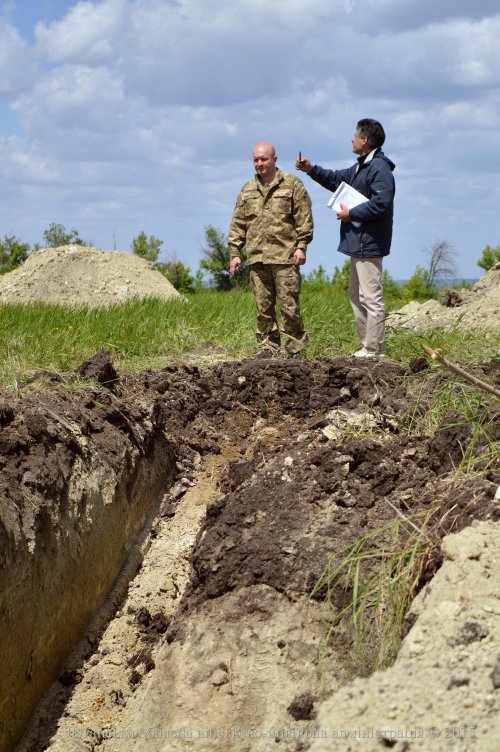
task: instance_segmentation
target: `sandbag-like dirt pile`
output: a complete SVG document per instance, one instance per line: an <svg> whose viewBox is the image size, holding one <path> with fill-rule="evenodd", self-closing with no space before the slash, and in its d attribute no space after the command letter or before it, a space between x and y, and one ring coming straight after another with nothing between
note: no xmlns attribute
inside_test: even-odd
<svg viewBox="0 0 500 752"><path fill-rule="evenodd" d="M451 291L445 297L445 304L441 303L436 300L429 300L424 303L413 301L395 312L391 313L387 320L390 327L397 328L402 327L424 332L434 329L451 329L455 327L498 331L500 323L500 263L498 263L475 284L471 290Z"/></svg>
<svg viewBox="0 0 500 752"><path fill-rule="evenodd" d="M32 303L37 301L74 305L106 306L121 302L131 297L151 297L184 299L171 284L151 263L132 253L106 251L75 245L69 245L56 248L46 248L33 252L22 266L0 277L0 303Z"/></svg>
<svg viewBox="0 0 500 752"><path fill-rule="evenodd" d="M353 594L336 589L330 607L310 594L332 555L393 520L420 512L433 519L437 536L456 533L476 520L498 525L498 462L457 480L454 471L466 451L479 457L495 436L489 431L473 437L468 422L455 413L444 416L442 429L431 435L404 430L410 416L424 415L443 375L428 376L420 360L407 370L393 361L359 363L352 359L293 361L252 359L200 369L192 365L172 365L158 373L115 374L109 389L92 386L79 391L64 389L56 376L41 374L15 396L4 389L0 398L1 436L0 576L8 581L0 621L9 613L23 638L16 650L21 669L3 679L7 684L1 719L4 729L19 712L19 698L29 696L47 651L43 619L38 621L25 603L45 599L44 563L65 548L69 569L58 595L56 625L72 620L86 593L68 583L81 576L83 559L97 587L101 584L100 567L92 568L98 549L89 556L85 544L101 526L107 555L140 502L136 489L164 485L154 517L148 520L125 585L122 578L66 663L52 666L53 682L18 750L25 752L112 752L185 749L260 752L277 749L298 752L327 736L332 748L339 725L335 708L322 712L322 702L347 683L353 667L350 646L337 640L324 644L329 621ZM450 641L473 631L476 652L461 670L459 651L450 665L442 664L434 687L431 671L411 675L429 699L428 716L419 708L412 728L428 729L439 721L443 740L418 749L492 751L488 729L500 707L496 669L496 630L481 617L478 603L470 614L465 605L437 611L430 627L417 609L414 629L442 631L441 618L458 618L445 632ZM479 592L483 578L494 580L496 564L478 550L473 575L467 590ZM378 631L375 623L354 672L366 676L375 665ZM475 660L481 661L484 683L474 705L465 689ZM447 738L443 729L456 720L475 727L475 741ZM395 697L392 730L410 722L409 698L402 717ZM124 509L108 527L101 522L114 506L118 488ZM440 562L436 553L421 570L421 584L432 577ZM499 591L489 588L484 608L499 614ZM433 692L450 692L440 712L431 713ZM477 368L477 375L494 380L495 364ZM494 401L486 399L476 408L486 416L495 411ZM14 575L25 561L32 574L19 582ZM387 737L380 748L410 749ZM454 576L455 602L461 579ZM111 372L101 353L99 367ZM8 649L1 661L9 669Z"/></svg>

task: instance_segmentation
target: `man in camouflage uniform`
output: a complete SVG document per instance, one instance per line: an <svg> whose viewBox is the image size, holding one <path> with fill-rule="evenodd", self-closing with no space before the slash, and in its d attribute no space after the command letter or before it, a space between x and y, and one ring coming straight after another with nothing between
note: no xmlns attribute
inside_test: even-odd
<svg viewBox="0 0 500 752"><path fill-rule="evenodd" d="M232 219L228 239L231 255L230 272L233 277L241 264L240 251L245 245L250 272L250 281L257 308L257 338L263 354L277 355L280 347L280 328L277 320L275 307L278 300L281 313L281 330L285 336L285 352L290 357L297 357L308 341L300 311L299 295L301 284L300 266L305 263L307 247L313 236L313 222L310 198L302 182L295 176L282 171L276 166L277 156L272 144L265 142L256 145L253 151L253 159L256 175L244 185L238 197Z"/></svg>

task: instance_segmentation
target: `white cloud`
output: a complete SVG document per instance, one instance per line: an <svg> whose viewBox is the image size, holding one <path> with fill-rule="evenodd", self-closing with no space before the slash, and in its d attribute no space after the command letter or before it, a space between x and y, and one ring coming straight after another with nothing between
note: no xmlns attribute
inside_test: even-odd
<svg viewBox="0 0 500 752"><path fill-rule="evenodd" d="M472 24L462 21L452 24L450 30L450 37L452 44L455 43L454 73L458 81L465 86L477 88L500 87L500 51L498 41L500 33L500 15L495 18L482 21Z"/></svg>
<svg viewBox="0 0 500 752"><path fill-rule="evenodd" d="M36 67L33 53L26 42L22 38L14 27L7 21L0 17L0 97L13 97L32 82L36 72Z"/></svg>
<svg viewBox="0 0 500 752"><path fill-rule="evenodd" d="M37 23L35 35L38 52L52 63L72 63L97 65L113 59L115 42L126 24L129 7L127 0L106 0L100 3L83 0L74 5L63 19L49 24Z"/></svg>
<svg viewBox="0 0 500 752"><path fill-rule="evenodd" d="M66 65L53 69L40 78L32 89L19 97L14 106L27 130L33 132L52 128L63 129L91 129L106 133L112 126L113 115L127 106L121 80L105 67L91 68L84 65ZM58 149L58 144L54 142L54 147Z"/></svg>
<svg viewBox="0 0 500 752"><path fill-rule="evenodd" d="M495 16L499 11L497 0L477 0L473 3L468 0L351 0L351 15L356 19L356 24L360 30L368 30L372 28L386 29L386 33L399 32L428 26L437 23L445 25L452 19L464 19L475 20Z"/></svg>
<svg viewBox="0 0 500 752"><path fill-rule="evenodd" d="M396 244L391 263L415 267L415 252L438 236L457 235L460 243L491 244L500 242L489 235L495 225L478 193L472 197L481 227L463 222L462 207L469 198L467 186L480 186L484 175L497 184L500 149L496 142L500 116L500 14L495 3L482 0L471 6L463 0L308 0L218 0L217 4L194 0L98 0L77 2L57 21L37 24L32 48L6 20L0 22L0 87L24 129L18 139L1 139L2 173L11 181L4 208L21 220L37 240L50 221L63 221L103 245L115 226L129 239L119 245L129 247L134 232L143 229L165 239L195 268L199 254L198 239L209 222L227 228L237 191L252 172L250 155L253 144L262 139L274 141L282 168L291 169L298 149L325 166L344 166L352 162L350 141L356 120L367 115L380 119L387 131L387 151L397 164ZM325 208L327 193L305 178L316 206L317 236L310 258L329 267L343 260L332 256L337 230Z"/></svg>

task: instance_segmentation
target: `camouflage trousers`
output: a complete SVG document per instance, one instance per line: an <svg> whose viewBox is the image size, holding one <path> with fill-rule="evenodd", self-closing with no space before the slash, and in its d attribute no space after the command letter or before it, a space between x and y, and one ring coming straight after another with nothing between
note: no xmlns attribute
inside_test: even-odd
<svg viewBox="0 0 500 752"><path fill-rule="evenodd" d="M257 341L263 346L278 350L281 343L281 332L284 336L284 347L288 353L299 352L305 347L309 339L304 327L300 311L299 297L301 285L301 276L298 267L290 264L266 264L258 262L250 265L250 284L255 297L257 312ZM281 322L279 322L276 313L276 302L279 303Z"/></svg>

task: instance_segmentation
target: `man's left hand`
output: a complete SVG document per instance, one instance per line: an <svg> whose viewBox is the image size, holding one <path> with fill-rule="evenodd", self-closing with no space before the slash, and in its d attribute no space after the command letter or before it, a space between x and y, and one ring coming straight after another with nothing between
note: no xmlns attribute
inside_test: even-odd
<svg viewBox="0 0 500 752"><path fill-rule="evenodd" d="M306 263L306 256L305 252L301 249L296 249L294 253L293 260L294 265L302 265Z"/></svg>
<svg viewBox="0 0 500 752"><path fill-rule="evenodd" d="M341 210L336 213L337 219L341 220L342 221L350 222L351 221L349 208L347 205L340 203Z"/></svg>

